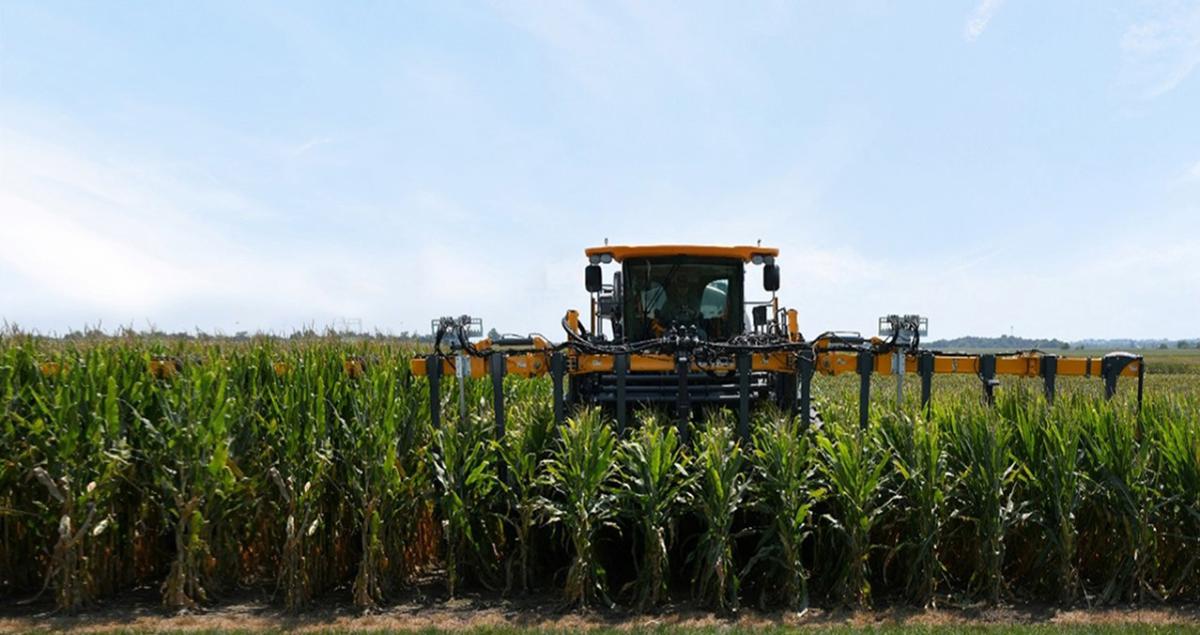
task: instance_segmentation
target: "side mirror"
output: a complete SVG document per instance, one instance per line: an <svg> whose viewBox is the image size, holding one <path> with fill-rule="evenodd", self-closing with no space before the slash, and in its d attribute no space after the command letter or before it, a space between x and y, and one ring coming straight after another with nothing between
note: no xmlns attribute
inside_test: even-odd
<svg viewBox="0 0 1200 635"><path fill-rule="evenodd" d="M585 268L585 284L586 288L589 293L596 293L601 291L602 287L602 274L601 267L595 263Z"/></svg>
<svg viewBox="0 0 1200 635"><path fill-rule="evenodd" d="M767 325L767 305L759 305L752 308L752 319L754 327L757 328Z"/></svg>
<svg viewBox="0 0 1200 635"><path fill-rule="evenodd" d="M765 264L763 270L763 285L765 290L773 292L778 291L780 287L780 273L779 266L775 264Z"/></svg>

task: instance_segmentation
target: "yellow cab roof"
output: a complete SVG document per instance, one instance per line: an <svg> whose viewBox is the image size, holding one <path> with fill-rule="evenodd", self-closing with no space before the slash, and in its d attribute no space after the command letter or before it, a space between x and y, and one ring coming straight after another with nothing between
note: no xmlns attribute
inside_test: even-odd
<svg viewBox="0 0 1200 635"><path fill-rule="evenodd" d="M588 256L610 254L613 260L620 262L627 258L645 258L679 256L689 256L733 258L749 263L754 255L776 257L780 251L776 248L754 246L673 245L619 246L606 246L587 248L584 254Z"/></svg>

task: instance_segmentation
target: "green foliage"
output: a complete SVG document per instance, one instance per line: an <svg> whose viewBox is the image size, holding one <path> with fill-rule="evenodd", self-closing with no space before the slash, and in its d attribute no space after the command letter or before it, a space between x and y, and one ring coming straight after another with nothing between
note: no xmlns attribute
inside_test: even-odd
<svg viewBox="0 0 1200 635"><path fill-rule="evenodd" d="M526 392L518 396L509 412L509 425L500 448L502 458L506 466L508 478L505 488L508 504L507 519L514 529L518 551L509 561L509 589L514 585L513 569L520 592L529 592L529 578L532 566L532 543L541 497L539 490L541 464L549 449L553 427L553 415L549 396L534 383L526 382L522 385Z"/></svg>
<svg viewBox="0 0 1200 635"><path fill-rule="evenodd" d="M970 589L992 604L999 601L1003 585L1003 567L1005 560L1005 537L1013 517L1013 502L1010 496L1017 467L1011 453L1012 429L993 411L979 405L947 413L946 419L950 471L955 475L955 486L951 493L955 519L964 523L971 536L967 543L972 545L973 566L969 582Z"/></svg>
<svg viewBox="0 0 1200 635"><path fill-rule="evenodd" d="M833 594L847 604L868 606L871 595L869 574L870 536L881 516L886 501L881 500L887 463L871 430L861 430L856 422L845 419L836 419L828 422L816 438L820 457L819 468L823 484L828 491L831 508L823 518L833 532L841 549L840 565L836 571L833 583Z"/></svg>
<svg viewBox="0 0 1200 635"><path fill-rule="evenodd" d="M1031 577L1044 579L1040 584L1047 593L1057 592L1057 600L1069 604L1078 594L1076 523L1082 491L1082 483L1079 462L1081 450L1079 422L1061 409L1050 410L1025 408L1014 399L1007 397L1000 402L1000 410L1014 430L1013 449L1017 464L1014 498L1023 501L1016 520L1037 527L1033 533L1037 549L1030 549L1032 557L1028 563Z"/></svg>
<svg viewBox="0 0 1200 635"><path fill-rule="evenodd" d="M762 604L767 603L770 594L792 609L804 609L808 604L808 567L804 564L803 545L809 539L813 529L812 510L814 505L825 493L816 487L817 464L811 436L803 431L798 420L785 416L771 408L756 420L750 457L752 472L750 499L764 521L754 555L748 561L744 573L758 569L762 571Z"/></svg>
<svg viewBox="0 0 1200 635"><path fill-rule="evenodd" d="M879 420L879 433L884 449L891 457L893 474L886 488L886 494L892 502L890 513L891 532L898 538L889 551L886 562L900 573L904 593L910 601L921 606L930 604L944 575L940 543L943 521L947 512L946 493L952 484L947 465L943 434L937 418L912 417L902 414L887 414Z"/></svg>
<svg viewBox="0 0 1200 635"><path fill-rule="evenodd" d="M215 563L212 546L223 517L228 513L234 478L229 466L229 426L233 397L226 398L227 381L221 367L196 373L180 380L158 393L163 420L148 456L157 473L155 482L173 528L175 551L168 575L162 586L164 605L171 608L189 608L207 599L208 579Z"/></svg>
<svg viewBox="0 0 1200 635"><path fill-rule="evenodd" d="M548 492L541 505L547 523L563 528L571 548L571 559L568 569L564 593L567 604L587 607L598 600L610 604L606 583L606 573L596 541L602 528L617 526L612 522L619 510L615 488L615 479L618 468L617 441L611 425L603 419L598 409L585 409L567 420L555 447L543 464L544 484Z"/></svg>
<svg viewBox="0 0 1200 635"><path fill-rule="evenodd" d="M1077 404L1071 411L1085 429L1083 464L1088 483L1083 502L1085 521L1090 528L1105 530L1091 536L1090 549L1104 556L1096 564L1100 574L1093 584L1093 591L1103 602L1137 600L1147 591L1155 592L1150 578L1155 556L1154 528L1152 523L1159 498L1153 487L1151 444L1139 433L1138 422L1126 419L1106 404Z"/></svg>
<svg viewBox="0 0 1200 635"><path fill-rule="evenodd" d="M496 451L491 439L492 426L482 417L471 416L466 419L455 420L433 433L435 449L432 459L437 492L436 500L442 523L447 589L450 596L455 596L462 576L486 583L496 580L502 517L499 511L500 481L497 476Z"/></svg>
<svg viewBox="0 0 1200 635"><path fill-rule="evenodd" d="M688 502L688 495L692 480L689 470L689 458L680 443L675 429L671 424L662 422L656 412L646 411L631 439L621 444L621 478L618 492L622 514L641 539L641 555L635 587L635 605L638 610L647 610L666 598L669 577L668 543L672 525Z"/></svg>
<svg viewBox="0 0 1200 635"><path fill-rule="evenodd" d="M734 556L734 520L746 497L749 489L748 473L743 469L744 459L743 451L733 431L734 426L728 410L711 412L704 429L697 435L694 459L692 463L695 481L693 500L704 526L695 549L690 557L695 567L694 581L696 596L706 604L720 611L728 611L738 608L740 580L738 568Z"/></svg>
<svg viewBox="0 0 1200 635"><path fill-rule="evenodd" d="M1145 436L1155 449L1152 454L1153 494L1156 502L1154 524L1159 537L1156 547L1159 551L1157 564L1162 594L1171 597L1200 598L1200 428L1195 418L1200 410L1200 400L1196 394L1157 399L1148 404L1142 415Z"/></svg>
<svg viewBox="0 0 1200 635"><path fill-rule="evenodd" d="M884 594L924 606L944 596L1000 601L1015 596L1062 603L1200 600L1200 380L1152 360L1140 414L1127 390L1108 403L1095 379L1061 380L1058 403L1047 405L1037 382L1007 381L994 408L981 405L976 377L938 378L931 415L920 415L911 401L900 412L881 388L866 431L857 426L857 377L817 378L814 388L824 423L803 431L795 420L768 408L755 414L749 441L737 439L732 413L718 410L698 427L690 445L653 412L641 413L623 441L597 410L580 411L560 428L553 425L549 381L509 377L504 384L508 429L497 439L488 381L467 381L466 418L457 417L457 384L445 379L443 429L430 427L428 383L407 370L415 350L396 342L347 343L335 339L178 341L136 337L66 342L0 334L0 604L45 593L60 610L75 610L132 588L158 588L170 607L200 606L235 588L275 589L277 603L294 610L331 591L364 610L381 605L418 579L441 575L454 595L475 584L519 590L560 583L573 605L607 604L609 575L636 609L651 610L690 576L696 597L719 610L733 610L751 590L762 605L801 609L813 598L860 605ZM1194 357L1172 351L1167 362L1183 364ZM363 372L346 372L349 358L363 362ZM176 370L151 373L153 361Z"/></svg>
<svg viewBox="0 0 1200 635"><path fill-rule="evenodd" d="M386 588L435 557L414 525L429 514L426 400L407 373L408 350L379 347L369 351L323 340L281 346L269 340L233 346L124 339L55 346L25 337L0 338L0 387L5 399L0 416L0 534L0 593L32 593L40 582L53 591L58 607L73 609L124 588L157 584L168 607L191 607L234 585L275 583L286 607L300 607L315 593L354 579L355 599L365 607L380 600ZM351 355L390 360L359 380L348 378L342 362ZM166 358L174 371L155 376L150 363Z"/></svg>

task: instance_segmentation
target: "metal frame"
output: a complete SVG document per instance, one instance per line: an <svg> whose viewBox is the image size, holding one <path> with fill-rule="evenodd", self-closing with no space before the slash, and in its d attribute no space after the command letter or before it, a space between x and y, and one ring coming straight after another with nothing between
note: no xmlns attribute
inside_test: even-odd
<svg viewBox="0 0 1200 635"><path fill-rule="evenodd" d="M1063 357L1030 350L999 354L952 353L920 349L920 338L928 333L928 319L917 315L889 315L879 319L880 338L866 339L857 334L828 332L808 342L800 335L796 310L782 308L774 292L765 304L743 300L743 307L770 306L772 313L765 325L755 325L744 334L722 342L705 341L681 327L649 341L608 341L598 333L601 300L614 302L619 286L614 280L610 298L591 293L591 329L586 331L577 311L568 311L562 322L568 341L555 345L541 337L485 339L472 343L470 338L482 336L482 320L465 315L434 320L435 354L411 360L412 373L429 377L431 423L441 426L441 377L451 375L464 379L492 376L497 435L503 435L505 425L503 376L535 377L550 374L553 385L555 423L563 422L571 405L590 398L614 403L618 432L626 431L630 405L653 393L656 400L673 401L681 439L687 442L694 403L717 400L737 408L739 436L749 439L752 401L773 393L780 407L793 416L798 411L805 428L813 422L811 383L814 374L836 375L853 372L859 374L859 422L864 429L869 423L871 380L875 374L897 376L897 405L903 402L903 375L914 372L920 377L921 407L930 413L934 374L972 374L980 379L984 402L994 405L999 376L1041 377L1047 401L1054 402L1058 376L1100 377L1104 382L1106 399L1115 396L1119 377L1137 377L1137 404L1141 408L1145 369L1143 357L1129 353L1111 353L1099 359ZM753 264L773 264L779 250L758 246L721 247L684 245L606 246L585 250L592 266L632 258L677 256L730 258ZM727 378L693 386L694 377ZM442 351L440 345L447 334L451 355Z"/></svg>
<svg viewBox="0 0 1200 635"><path fill-rule="evenodd" d="M793 379L797 394L785 406L790 415L799 414L805 427L812 422L811 380L817 372L830 376L853 372L860 376L859 403L859 424L865 428L869 421L872 376L893 374L896 367L891 358L897 351L881 349L877 343L852 349L824 350L807 345L766 352L737 351L730 361L712 365L700 363L691 350L678 350L674 355L625 353L610 355L578 352L568 345L557 351L547 345L536 351L507 352L489 349L485 340L477 348L488 352L470 359L470 377L492 376L497 435L504 433L503 377L508 374L531 377L549 374L553 382L555 421L561 424L577 394L564 394L564 382L603 372L615 372L617 379L617 429L623 433L628 426L628 378L638 372L672 372L677 379L675 405L680 437L687 441L692 410L689 388L689 375L716 369L732 373L737 382L738 434L749 439L752 395L751 373L764 371ZM1099 377L1105 382L1105 398L1115 397L1119 377L1137 378L1138 409L1142 402L1145 368L1144 357L1128 353L1113 353L1100 358L1070 358L1030 351L1001 354L950 354L918 349L901 352L904 370L917 373L921 379L921 406L928 412L931 405L932 381L934 374L974 374L980 379L985 403L994 404L999 375L1042 378L1048 402L1055 399L1057 378L1061 375ZM412 373L429 377L431 421L435 427L441 425L440 377L456 372L457 357L431 355L411 360Z"/></svg>

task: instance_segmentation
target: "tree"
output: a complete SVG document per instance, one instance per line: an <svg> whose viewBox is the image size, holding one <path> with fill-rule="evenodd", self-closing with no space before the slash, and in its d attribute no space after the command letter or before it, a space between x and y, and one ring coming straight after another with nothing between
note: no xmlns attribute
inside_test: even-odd
<svg viewBox="0 0 1200 635"><path fill-rule="evenodd" d="M1163 342L1159 344L1158 348L1161 350L1165 350L1169 348L1167 342Z"/></svg>
<svg viewBox="0 0 1200 635"><path fill-rule="evenodd" d="M1062 342L1060 346L1061 351L1062 350L1070 350L1071 346L1069 342Z"/></svg>
<svg viewBox="0 0 1200 635"><path fill-rule="evenodd" d="M1179 340L1177 343L1177 348L1180 349L1185 349L1189 347L1189 342L1186 340Z"/></svg>

